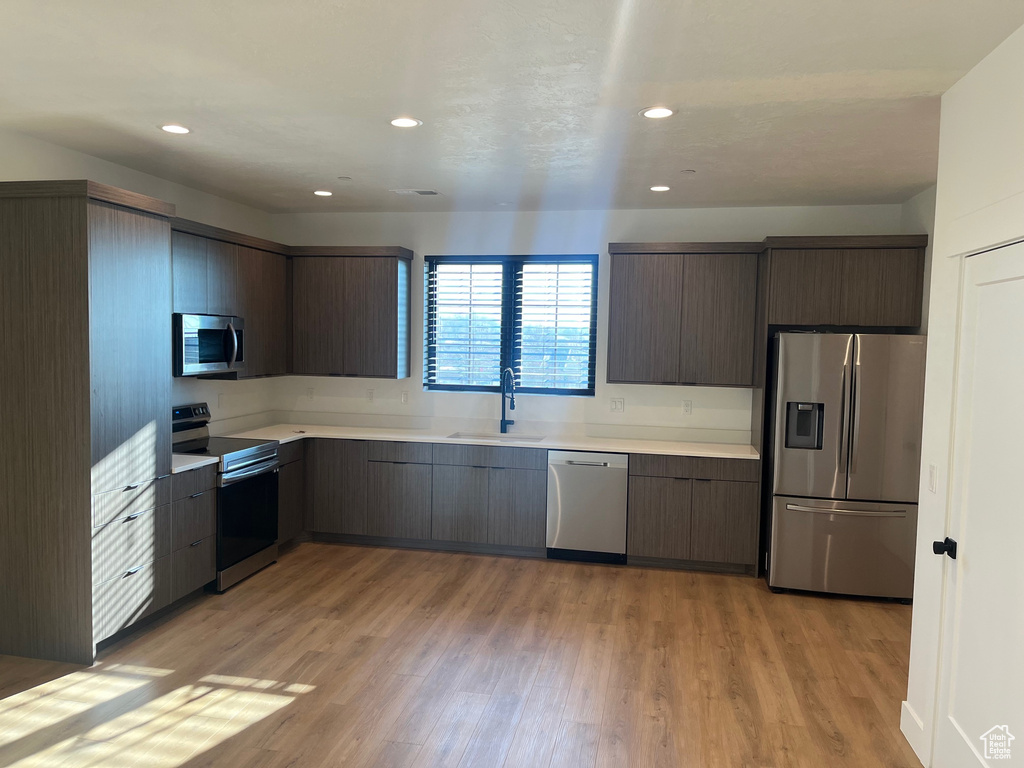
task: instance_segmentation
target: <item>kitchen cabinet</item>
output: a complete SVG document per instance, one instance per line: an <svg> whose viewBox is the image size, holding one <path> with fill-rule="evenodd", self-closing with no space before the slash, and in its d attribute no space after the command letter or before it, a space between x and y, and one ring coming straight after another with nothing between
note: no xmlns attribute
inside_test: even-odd
<svg viewBox="0 0 1024 768"><path fill-rule="evenodd" d="M371 536L419 540L431 539L432 466L428 464L419 464L382 461L368 461L366 473L367 481L367 500L366 533Z"/></svg>
<svg viewBox="0 0 1024 768"><path fill-rule="evenodd" d="M172 491L174 500L172 505L169 590L169 602L174 602L212 582L216 577L217 482L216 464L172 475Z"/></svg>
<svg viewBox="0 0 1024 768"><path fill-rule="evenodd" d="M477 543L486 543L488 539L488 468L484 467L446 465L434 465L432 476L431 539L435 540Z"/></svg>
<svg viewBox="0 0 1024 768"><path fill-rule="evenodd" d="M238 246L238 281L241 298L237 308L245 324L245 368L241 376L247 378L272 375L285 375L288 371L289 322L288 309L288 261L283 255L246 247Z"/></svg>
<svg viewBox="0 0 1024 768"><path fill-rule="evenodd" d="M630 460L628 515L627 556L640 562L646 559L679 561L693 567L754 572L756 566L759 517L759 484L760 462L754 460L632 454Z"/></svg>
<svg viewBox="0 0 1024 768"><path fill-rule="evenodd" d="M174 312L193 314L240 315L240 292L238 288L238 247L233 243L208 238L176 230L172 235L173 303Z"/></svg>
<svg viewBox="0 0 1024 768"><path fill-rule="evenodd" d="M770 253L770 273L768 323L778 325L884 327L917 327L920 323L923 287L924 245L917 247L808 248L774 247ZM829 238L813 241L820 246ZM844 238L835 238L838 245Z"/></svg>
<svg viewBox="0 0 1024 768"><path fill-rule="evenodd" d="M318 439L308 441L305 460L307 476L306 487L309 517L306 527L316 533L359 535L367 535L367 441Z"/></svg>
<svg viewBox="0 0 1024 768"><path fill-rule="evenodd" d="M631 244L612 244L607 375L608 382L737 386L750 386L753 379L754 337L756 321L757 255L752 244L722 244L722 247L746 248L748 252L700 252L701 244L676 244L693 250L676 252L646 252L655 245Z"/></svg>
<svg viewBox="0 0 1024 768"><path fill-rule="evenodd" d="M627 540L627 555L665 559L690 560L691 508L692 480L683 478L647 477L631 477L629 482Z"/></svg>
<svg viewBox="0 0 1024 768"><path fill-rule="evenodd" d="M292 335L293 371L298 374L403 378L408 376L410 304L409 286L411 253L403 249L379 249L383 255L300 256L293 259ZM353 249L362 253L373 249Z"/></svg>
<svg viewBox="0 0 1024 768"><path fill-rule="evenodd" d="M697 561L748 565L756 561L756 538L754 532L757 526L758 498L758 483L708 480L694 480L692 487L691 528L691 542L690 559Z"/></svg>
<svg viewBox="0 0 1024 768"><path fill-rule="evenodd" d="M233 243L216 240L208 240L206 265L207 273L207 313L217 315L241 315L238 267L238 247Z"/></svg>
<svg viewBox="0 0 1024 768"><path fill-rule="evenodd" d="M279 471L278 516L278 544L293 540L305 530L306 500L306 469L303 448L304 441L297 441L280 446L279 459L281 465Z"/></svg>
<svg viewBox="0 0 1024 768"><path fill-rule="evenodd" d="M547 471L496 467L488 469L487 523L487 544L498 546L544 548L546 544L546 509Z"/></svg>

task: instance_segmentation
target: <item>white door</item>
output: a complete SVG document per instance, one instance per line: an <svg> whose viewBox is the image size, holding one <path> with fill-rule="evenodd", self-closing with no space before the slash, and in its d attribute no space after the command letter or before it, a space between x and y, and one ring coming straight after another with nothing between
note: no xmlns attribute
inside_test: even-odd
<svg viewBox="0 0 1024 768"><path fill-rule="evenodd" d="M939 695L933 764L937 768L967 768L980 765L1024 767L1024 243L967 258L962 310L948 535L958 542L957 560L944 556L946 577ZM1009 745L1011 758L994 756L999 747Z"/></svg>

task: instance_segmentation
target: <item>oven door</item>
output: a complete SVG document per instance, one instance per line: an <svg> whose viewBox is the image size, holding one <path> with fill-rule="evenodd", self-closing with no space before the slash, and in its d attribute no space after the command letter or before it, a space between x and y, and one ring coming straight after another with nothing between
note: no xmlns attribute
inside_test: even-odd
<svg viewBox="0 0 1024 768"><path fill-rule="evenodd" d="M278 517L278 484L277 463L275 459L265 471L235 481L225 480L218 490L217 557L217 571L222 572L275 544L277 539Z"/></svg>
<svg viewBox="0 0 1024 768"><path fill-rule="evenodd" d="M245 352L244 319L229 316L181 314L173 314L174 376L188 376L244 370Z"/></svg>

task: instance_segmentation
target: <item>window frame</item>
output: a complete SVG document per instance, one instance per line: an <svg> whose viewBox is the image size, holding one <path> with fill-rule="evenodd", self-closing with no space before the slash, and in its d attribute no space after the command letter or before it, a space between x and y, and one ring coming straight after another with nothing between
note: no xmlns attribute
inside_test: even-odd
<svg viewBox="0 0 1024 768"><path fill-rule="evenodd" d="M595 397L597 344L597 319L599 254L531 255L477 255L463 256L429 255L424 257L424 349L423 386L426 391L453 392L479 392L500 393L501 385L469 385L432 383L428 381L429 361L436 356L436 299L430 288L432 274L437 264L500 264L502 268L501 319L501 338L499 360L499 372L510 366L516 374L516 393L526 394ZM586 388L524 387L519 386L522 351L521 341L517 341L522 325L522 297L516 290L517 273L521 276L522 267L527 264L564 264L568 263L588 263L592 268L590 307L589 356Z"/></svg>

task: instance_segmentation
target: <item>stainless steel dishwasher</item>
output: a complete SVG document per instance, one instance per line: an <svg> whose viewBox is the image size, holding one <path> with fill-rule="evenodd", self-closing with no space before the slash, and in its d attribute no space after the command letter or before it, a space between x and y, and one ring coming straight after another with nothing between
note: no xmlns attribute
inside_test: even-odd
<svg viewBox="0 0 1024 768"><path fill-rule="evenodd" d="M549 558L617 563L624 563L626 559L626 518L628 475L628 455L562 451L548 451L547 544Z"/></svg>

